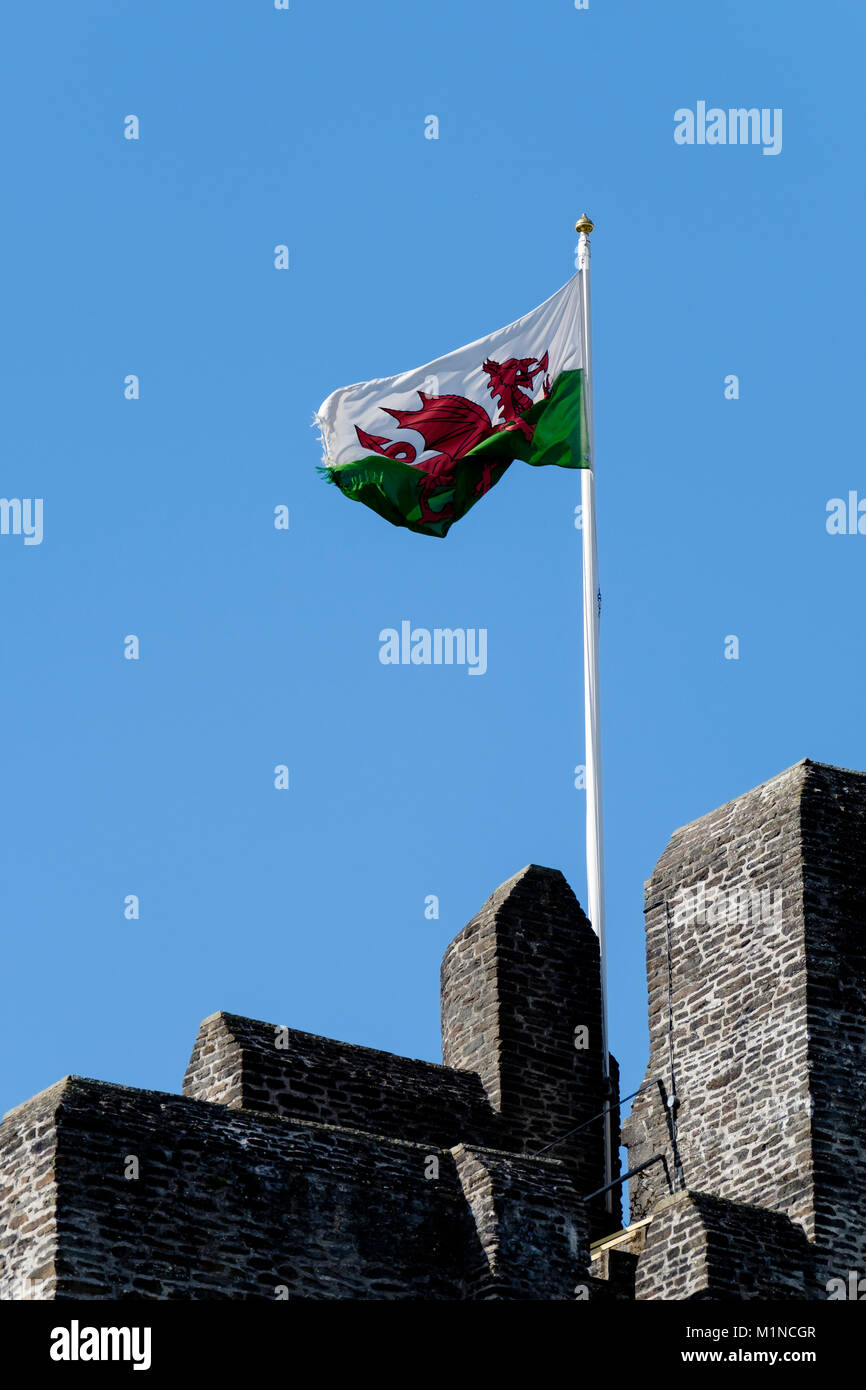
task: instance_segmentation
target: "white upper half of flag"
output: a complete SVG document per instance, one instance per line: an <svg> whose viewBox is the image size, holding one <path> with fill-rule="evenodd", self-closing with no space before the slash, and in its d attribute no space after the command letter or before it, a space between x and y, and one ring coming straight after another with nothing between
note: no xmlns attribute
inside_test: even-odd
<svg viewBox="0 0 866 1390"><path fill-rule="evenodd" d="M511 324L427 364L395 376L363 382L337 389L324 401L316 415L322 437L325 461L331 468L354 462L368 452L359 443L357 429L379 436L415 438L413 430L399 430L386 408L415 411L420 403L419 391L429 396L457 395L473 400L488 412L494 424L501 418L500 402L491 394L494 384L489 367L522 362L538 364L547 353L546 372L528 365L520 388L535 401L543 397L546 381L551 385L562 371L581 369L584 362L581 272L577 273L548 300Z"/></svg>

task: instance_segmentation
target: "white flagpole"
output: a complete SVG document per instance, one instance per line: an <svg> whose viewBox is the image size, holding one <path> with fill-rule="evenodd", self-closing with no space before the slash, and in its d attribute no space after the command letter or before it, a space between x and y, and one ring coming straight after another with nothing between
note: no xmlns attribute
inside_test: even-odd
<svg viewBox="0 0 866 1390"><path fill-rule="evenodd" d="M595 461L592 368L590 260L591 254L589 235L594 228L592 222L585 213L574 226L579 235L578 266L581 275L582 303L583 357L587 435L591 467L581 469L581 503L586 789L586 860L588 916L599 940L601 979L603 1079L605 1083L604 1121L605 1186L612 1181L613 1167L610 1101L606 958L599 666L599 613L600 599L598 577L594 475ZM613 1211L612 1190L606 1193L606 1210Z"/></svg>

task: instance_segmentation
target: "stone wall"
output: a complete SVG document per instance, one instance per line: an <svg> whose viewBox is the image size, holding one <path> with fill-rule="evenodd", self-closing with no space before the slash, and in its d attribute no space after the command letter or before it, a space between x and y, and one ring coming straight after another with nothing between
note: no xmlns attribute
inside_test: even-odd
<svg viewBox="0 0 866 1390"><path fill-rule="evenodd" d="M582 1126L578 1133L557 1146L554 1152L570 1166L578 1190L585 1196L605 1184L602 1120L584 1125L604 1107L601 1035L601 990L598 940L561 872L531 865L498 888L479 913L448 946L442 964L442 1027L444 1060L448 1065L478 1073L491 1106L516 1144L522 1142L526 1152L535 1152ZM621 1222L618 1191L608 1214L602 1200L593 1204L593 1233L615 1230ZM614 1176L618 1175L617 1114L613 1118ZM615 1063L611 1067L614 1101L618 1096Z"/></svg>
<svg viewBox="0 0 866 1390"><path fill-rule="evenodd" d="M56 1142L53 1111L64 1084L60 1084L7 1113L0 1128L0 1298L24 1301L49 1299L55 1295L56 1217L57 1188L55 1168Z"/></svg>
<svg viewBox="0 0 866 1390"><path fill-rule="evenodd" d="M0 1296L69 1299L571 1299L589 1277L589 1214L581 1197L599 1177L598 1126L563 1157L537 1155L576 1115L585 1120L599 1107L602 1074L596 1037L592 1078L580 1053L563 1055L575 1024L596 1019L600 987L593 935L560 874L531 869L513 880L504 896L520 906L491 945L504 957L502 1004L515 1012L513 1029L503 1017L499 1037L505 1105L492 1103L485 1078L472 1067L421 1062L219 1012L204 1020L179 1097L71 1077L9 1114L0 1129L3 1212ZM546 1043L531 1036L534 1027L550 1027L557 1084L579 1078L578 1099L555 1105L552 1082L543 1101L519 1089L538 1087ZM495 922L502 895L481 916ZM578 936L570 946L563 935L576 923Z"/></svg>
<svg viewBox="0 0 866 1390"><path fill-rule="evenodd" d="M814 1201L812 1220L816 1242L828 1251L830 1275L844 1275L849 1268L866 1275L866 775L809 762L801 808L803 851L803 909L806 926L806 987Z"/></svg>
<svg viewBox="0 0 866 1390"><path fill-rule="evenodd" d="M782 1211L814 1235L802 866L799 809L806 773L802 764L674 833L646 888L646 943L650 1025L650 1059L645 1082L622 1132L631 1168L661 1151L674 1175L678 1156L686 1188ZM658 1164L634 1180L630 1189L632 1218L644 1217L668 1192L663 1169ZM657 1080L676 1100L676 1154ZM743 892L743 921L730 895Z"/></svg>
<svg viewBox="0 0 866 1390"><path fill-rule="evenodd" d="M510 1148L503 1126L490 1106L478 1076L433 1063L419 1061L225 1013L218 1013L202 1022L182 1087L185 1096L291 1117L364 1130L383 1135L447 1147L462 1141Z"/></svg>
<svg viewBox="0 0 866 1390"><path fill-rule="evenodd" d="M807 761L675 833L645 888L651 1056L643 1089L623 1130L631 1167L663 1152L678 1186L705 1204L715 1198L751 1210L753 1230L760 1231L765 1209L789 1219L812 1244L810 1273L794 1262L793 1286L822 1290L828 1278L866 1267L866 945L866 775ZM654 1277L646 1275L648 1255L641 1257L637 1297L683 1297L681 1239L671 1231L664 1170L657 1164L632 1182L632 1218L652 1217ZM745 1272L753 1263L746 1216L736 1230L728 1224L725 1237L731 1286L751 1287ZM776 1282L785 1287L791 1252L776 1229ZM658 1081L677 1104L668 1111Z"/></svg>
<svg viewBox="0 0 866 1390"><path fill-rule="evenodd" d="M603 1084L599 958L597 939L561 874L531 865L502 886L449 946L442 965L443 1065L408 1059L221 1012L204 1020L179 1097L70 1077L6 1115L0 1130L0 1294L3 1298L572 1300L807 1299L826 1297L828 1281L866 1268L866 775L806 762L674 833L645 890L651 1061L623 1133L632 1166L664 1156L631 1182L631 1226L619 1230L619 1201L586 1200L605 1180L600 1112L607 1096L617 1106L617 1070L611 1057L611 1092Z"/></svg>
<svg viewBox="0 0 866 1390"><path fill-rule="evenodd" d="M584 1217L562 1164L476 1149L450 1150L78 1078L68 1078L8 1116L0 1135L4 1176L18 1177L30 1232L15 1224L3 1268L0 1297L18 1297L28 1277L38 1282L51 1269L51 1283L35 1284L30 1297L68 1299L354 1298L359 1299L568 1298L584 1273L588 1255ZM47 1162L56 1185L56 1205L48 1225L29 1194Z"/></svg>
<svg viewBox="0 0 866 1390"><path fill-rule="evenodd" d="M707 1194L682 1192L662 1200L646 1230L646 1242L636 1266L635 1296L640 1300L733 1299L785 1300L821 1297L824 1289L815 1283L814 1250L800 1226L779 1213L731 1202Z"/></svg>
<svg viewBox="0 0 866 1390"><path fill-rule="evenodd" d="M576 1286L586 1281L589 1261L589 1222L586 1206L577 1199L567 1171L560 1161L519 1158L509 1154L459 1145L453 1152L461 1185L472 1219L473 1242L467 1249L465 1269L466 1291L463 1296L484 1299L574 1299Z"/></svg>

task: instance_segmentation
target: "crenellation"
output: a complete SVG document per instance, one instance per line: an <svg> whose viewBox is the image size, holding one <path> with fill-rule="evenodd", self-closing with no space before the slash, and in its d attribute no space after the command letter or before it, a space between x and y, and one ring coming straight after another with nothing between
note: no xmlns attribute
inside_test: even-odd
<svg viewBox="0 0 866 1390"><path fill-rule="evenodd" d="M601 977L597 937L561 873L532 864L500 886L447 948L441 969L443 1063L410 1059L219 1011L203 1020L179 1097L70 1076L7 1114L0 1128L0 1298L27 1300L171 1299L694 1300L823 1298L866 1272L866 775L806 761L675 832L644 889L650 1054L645 1082L622 1129L631 1167L663 1156L630 1181L630 1225L621 1228L620 1198L587 1200L604 1182L603 1106L609 1101L615 1138L619 1130L617 1063L610 1055L605 1088L601 1031Z"/></svg>

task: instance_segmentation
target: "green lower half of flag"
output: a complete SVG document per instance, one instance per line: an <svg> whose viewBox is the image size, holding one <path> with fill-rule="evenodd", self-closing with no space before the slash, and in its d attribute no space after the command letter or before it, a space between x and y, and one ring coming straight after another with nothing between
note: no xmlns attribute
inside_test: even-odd
<svg viewBox="0 0 866 1390"><path fill-rule="evenodd" d="M368 454L351 463L322 470L347 497L366 505L391 523L424 534L442 537L501 477L515 458L534 466L553 465L569 468L582 468L590 466L582 371L560 372L547 397L531 405L516 422L492 432L459 457L443 459L430 470L381 455Z"/></svg>

